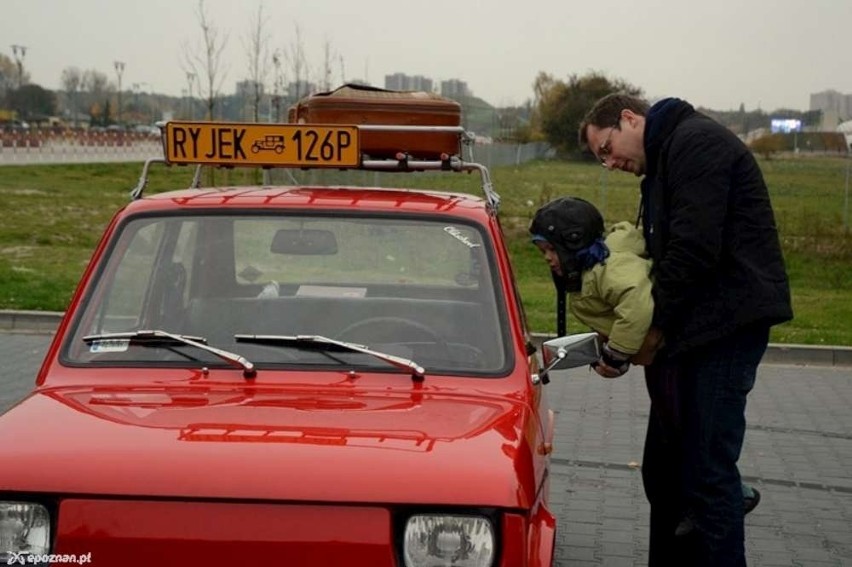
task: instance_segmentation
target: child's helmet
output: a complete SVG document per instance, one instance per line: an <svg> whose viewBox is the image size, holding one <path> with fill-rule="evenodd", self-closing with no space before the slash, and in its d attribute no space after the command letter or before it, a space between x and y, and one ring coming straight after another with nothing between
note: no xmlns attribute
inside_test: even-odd
<svg viewBox="0 0 852 567"><path fill-rule="evenodd" d="M583 199L575 197L563 197L552 201L539 209L535 215L529 229L534 240L543 239L553 245L559 258L566 291L579 291L581 283L582 266L577 257L577 252L586 248L604 234L604 219L595 206Z"/></svg>

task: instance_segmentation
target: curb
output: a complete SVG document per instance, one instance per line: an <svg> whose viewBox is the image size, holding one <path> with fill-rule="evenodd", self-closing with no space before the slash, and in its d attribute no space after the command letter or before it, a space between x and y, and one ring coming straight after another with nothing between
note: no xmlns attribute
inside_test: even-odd
<svg viewBox="0 0 852 567"><path fill-rule="evenodd" d="M51 334L55 332L64 314L63 312L40 311L8 310L0 310L0 331L10 331L22 333Z"/></svg>
<svg viewBox="0 0 852 567"><path fill-rule="evenodd" d="M787 344L770 344L762 360L762 363L790 365L848 367L852 367L852 347ZM64 313L60 312L13 310L0 310L0 332L8 332L42 334L51 334L55 332ZM538 346L544 341L556 336L552 334L538 333L532 333L533 342Z"/></svg>

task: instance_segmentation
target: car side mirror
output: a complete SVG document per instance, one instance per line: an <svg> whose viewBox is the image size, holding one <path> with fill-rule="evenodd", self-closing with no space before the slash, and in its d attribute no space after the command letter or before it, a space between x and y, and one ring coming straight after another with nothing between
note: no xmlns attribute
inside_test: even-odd
<svg viewBox="0 0 852 567"><path fill-rule="evenodd" d="M553 370L561 370L583 366L591 364L599 360L601 351L598 334L594 332L574 334L548 340L543 343L542 355L545 368L539 375L546 384L548 373Z"/></svg>

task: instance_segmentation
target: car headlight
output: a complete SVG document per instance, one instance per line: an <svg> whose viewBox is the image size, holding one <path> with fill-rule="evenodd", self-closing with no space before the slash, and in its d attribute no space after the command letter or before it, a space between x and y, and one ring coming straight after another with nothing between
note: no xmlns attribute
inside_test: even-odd
<svg viewBox="0 0 852 567"><path fill-rule="evenodd" d="M405 527L403 554L406 567L488 567L492 565L495 553L495 542L494 531L491 521L485 517L438 514L420 514L410 517Z"/></svg>
<svg viewBox="0 0 852 567"><path fill-rule="evenodd" d="M24 502L8 501L0 501L0 562L5 564L9 557L22 554L44 555L49 553L50 537L50 517L46 508L40 504Z"/></svg>

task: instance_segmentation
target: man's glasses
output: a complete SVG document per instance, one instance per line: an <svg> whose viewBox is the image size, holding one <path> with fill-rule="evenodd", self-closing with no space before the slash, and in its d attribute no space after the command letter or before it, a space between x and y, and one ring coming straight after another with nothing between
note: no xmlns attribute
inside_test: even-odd
<svg viewBox="0 0 852 567"><path fill-rule="evenodd" d="M620 128L620 119L611 129L607 136L603 142L599 147L597 157L603 167L607 167L606 161L612 150L612 144L611 139L614 131Z"/></svg>

